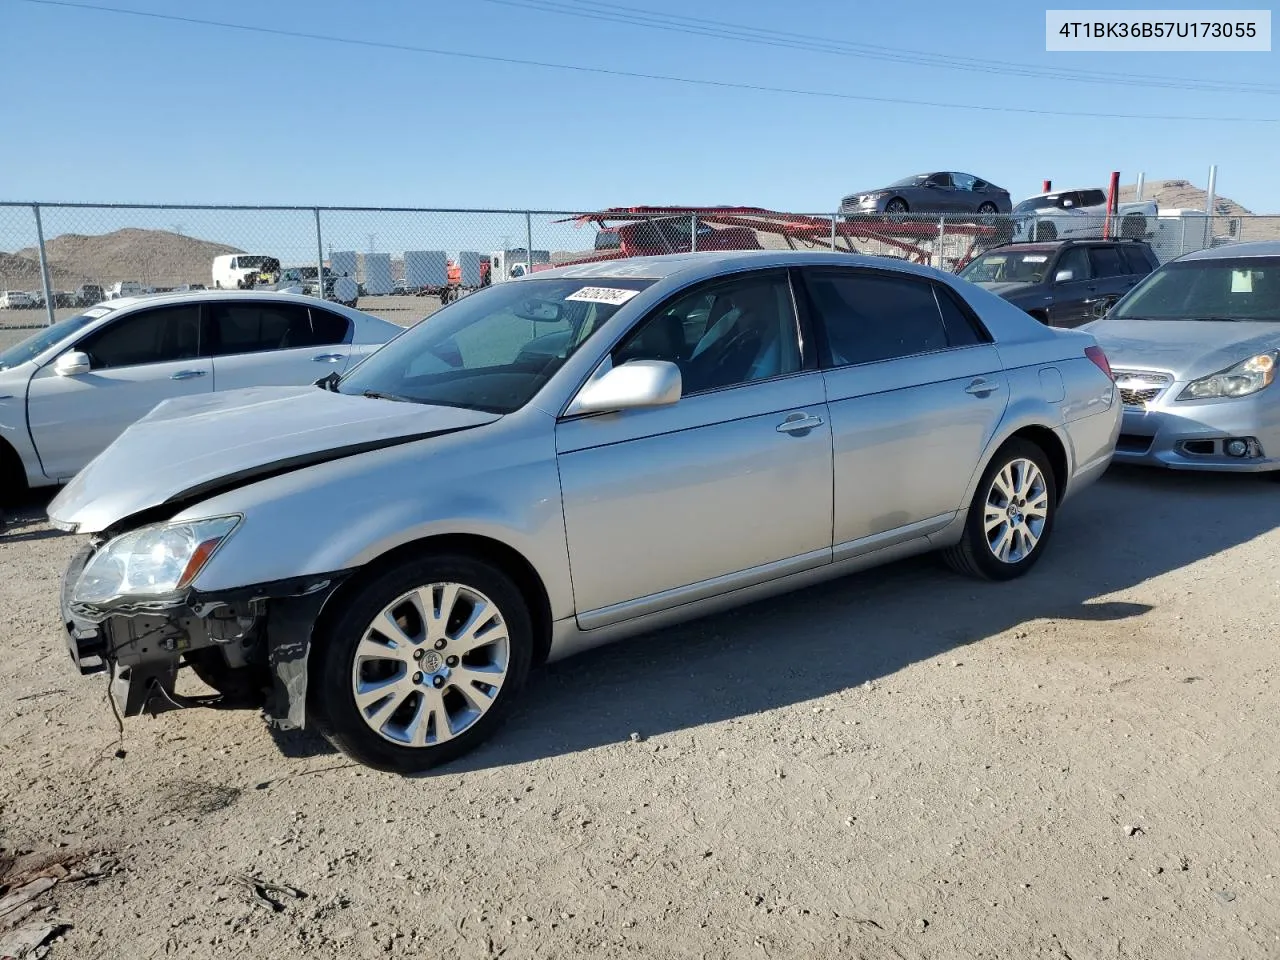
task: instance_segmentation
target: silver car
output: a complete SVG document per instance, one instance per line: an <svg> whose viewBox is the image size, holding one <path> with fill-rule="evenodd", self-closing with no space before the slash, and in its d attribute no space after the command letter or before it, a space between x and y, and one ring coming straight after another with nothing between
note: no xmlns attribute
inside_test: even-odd
<svg viewBox="0 0 1280 960"><path fill-rule="evenodd" d="M1193 253L1165 264L1126 295L1102 319L1082 327L1097 338L1113 364L1125 412L1115 460L1183 470L1255 472L1280 470L1280 395L1272 386L1280 353L1280 241L1235 244Z"/></svg>
<svg viewBox="0 0 1280 960"><path fill-rule="evenodd" d="M493 733L535 664L619 638L912 554L939 549L964 573L1000 581L1026 573L1046 549L1060 504L1108 468L1121 412L1105 357L1088 334L1047 328L1003 300L951 275L898 261L826 253L706 252L562 267L484 289L432 315L343 376L309 388L260 388L168 402L128 430L65 488L48 509L55 525L89 538L63 580L63 610L71 654L82 671L110 670L113 695L126 716L195 702L173 691L182 663L227 697L265 694L267 714L283 727L314 725L348 755L377 768L413 772L459 756Z"/></svg>

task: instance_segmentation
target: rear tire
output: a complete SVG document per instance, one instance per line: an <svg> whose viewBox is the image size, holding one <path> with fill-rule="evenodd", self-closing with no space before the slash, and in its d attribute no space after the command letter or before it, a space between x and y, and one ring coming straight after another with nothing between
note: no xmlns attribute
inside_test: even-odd
<svg viewBox="0 0 1280 960"><path fill-rule="evenodd" d="M1055 224L1044 222L1038 222L1034 225L1033 238L1034 242L1047 242L1056 240L1058 236L1058 232Z"/></svg>
<svg viewBox="0 0 1280 960"><path fill-rule="evenodd" d="M1121 236L1130 239L1140 239L1146 236L1147 230L1147 220L1142 214L1128 214L1121 221Z"/></svg>
<svg viewBox="0 0 1280 960"><path fill-rule="evenodd" d="M983 473L971 502L960 543L943 551L943 558L955 571L974 578L998 581L1010 580L1023 575L1039 560L1052 533L1057 507L1056 483L1050 459L1038 445L1015 436L1000 448Z"/></svg>
<svg viewBox="0 0 1280 960"><path fill-rule="evenodd" d="M523 595L507 575L493 565L468 555L442 555L407 561L376 576L342 601L342 609L318 639L313 710L322 733L337 749L360 762L380 770L403 773L421 772L463 756L492 735L507 717L527 677L533 658L533 626Z"/></svg>

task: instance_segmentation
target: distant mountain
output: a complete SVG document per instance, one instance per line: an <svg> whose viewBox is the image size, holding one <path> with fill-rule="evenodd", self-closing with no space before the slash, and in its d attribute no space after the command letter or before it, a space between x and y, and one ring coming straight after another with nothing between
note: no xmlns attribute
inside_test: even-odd
<svg viewBox="0 0 1280 960"><path fill-rule="evenodd" d="M1189 208L1204 210L1208 192L1186 180L1147 180L1144 185L1144 199L1155 199L1161 209ZM1227 197L1215 196L1215 213L1228 217L1254 216L1253 212ZM1120 186L1120 197L1122 201L1134 200L1136 193L1136 184Z"/></svg>
<svg viewBox="0 0 1280 960"><path fill-rule="evenodd" d="M32 258L22 255L0 252L0 290L39 291L42 287L42 282L38 258ZM51 282L56 289L67 289L81 282L76 280L74 285L71 276L55 268L51 268Z"/></svg>
<svg viewBox="0 0 1280 960"><path fill-rule="evenodd" d="M62 234L46 241L46 255L51 269L61 285L91 282L106 285L119 280L136 280L147 286L173 286L193 282L210 283L214 256L245 252L235 247L167 231L127 228L103 235ZM17 251L16 257L37 263L35 275L38 283L38 253L33 247ZM0 276L4 269L0 264Z"/></svg>

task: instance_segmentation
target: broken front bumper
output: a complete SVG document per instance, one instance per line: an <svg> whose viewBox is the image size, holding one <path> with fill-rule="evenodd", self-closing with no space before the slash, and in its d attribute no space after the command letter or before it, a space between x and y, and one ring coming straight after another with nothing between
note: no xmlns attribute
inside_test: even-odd
<svg viewBox="0 0 1280 960"><path fill-rule="evenodd" d="M74 589L95 548L90 544L75 555L64 573L60 593L61 619L71 660L82 675L109 672L111 696L122 716L129 717L194 705L189 699L178 695L173 688L185 656L200 650L219 650L232 668L245 667L266 670L272 691L264 708L269 718L284 730L306 726L307 664L313 629L325 604L349 573L343 572L238 588L213 595L191 590L181 605L153 611L142 605L86 611L74 608Z"/></svg>

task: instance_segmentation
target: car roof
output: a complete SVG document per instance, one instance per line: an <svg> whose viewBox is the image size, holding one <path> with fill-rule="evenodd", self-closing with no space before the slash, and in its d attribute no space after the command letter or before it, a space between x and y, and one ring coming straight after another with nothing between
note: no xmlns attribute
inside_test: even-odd
<svg viewBox="0 0 1280 960"><path fill-rule="evenodd" d="M514 281L523 283L543 279L570 278L628 278L661 280L678 276L684 280L695 281L742 270L812 265L871 267L896 270L926 276L937 276L939 271L896 258L816 251L763 251L708 251L585 262L531 273Z"/></svg>
<svg viewBox="0 0 1280 960"><path fill-rule="evenodd" d="M1089 187L1073 187L1056 189L1029 197L1026 199L1035 199L1047 197L1052 197L1067 193L1090 192L1096 191L1106 193L1106 189L1096 186Z"/></svg>
<svg viewBox="0 0 1280 960"><path fill-rule="evenodd" d="M259 290L213 290L203 289L140 295L114 299L93 306L103 306L118 309L144 304L150 306L192 302L214 302L233 301L246 298L293 303L314 303L317 298L299 293ZM340 311L346 310L339 304L326 301L325 306Z"/></svg>
<svg viewBox="0 0 1280 960"><path fill-rule="evenodd" d="M1280 257L1280 240L1265 240L1239 243L1232 243L1219 247L1209 248L1192 252L1178 259L1183 261L1196 260L1227 259L1241 257Z"/></svg>

